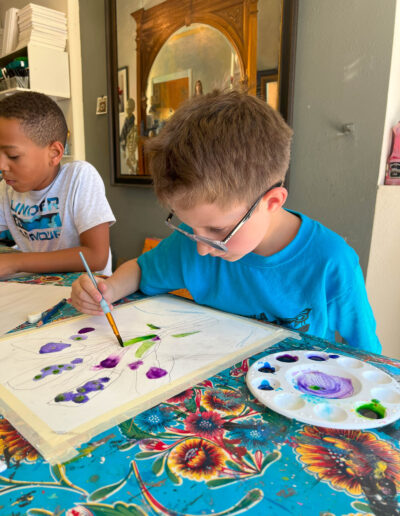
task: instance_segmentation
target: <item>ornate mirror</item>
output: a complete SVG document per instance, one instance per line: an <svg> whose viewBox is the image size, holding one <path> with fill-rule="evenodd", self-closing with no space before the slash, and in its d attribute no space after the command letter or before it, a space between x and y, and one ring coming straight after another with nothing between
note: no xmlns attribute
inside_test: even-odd
<svg viewBox="0 0 400 516"><path fill-rule="evenodd" d="M216 89L245 88L252 94L256 94L281 112L290 124L291 116L292 82L294 62L294 33L298 0L167 0L147 9L151 0L106 0L109 115L111 142L111 156L112 184L150 185L151 181L143 151L143 141L159 133L168 118L183 101L194 95L200 95Z"/></svg>

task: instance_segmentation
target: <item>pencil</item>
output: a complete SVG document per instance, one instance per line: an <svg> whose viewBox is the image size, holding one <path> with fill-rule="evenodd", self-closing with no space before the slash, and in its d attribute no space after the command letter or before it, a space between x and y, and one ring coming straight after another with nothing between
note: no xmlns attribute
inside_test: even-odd
<svg viewBox="0 0 400 516"><path fill-rule="evenodd" d="M54 306L43 313L41 318L39 322L38 322L36 326L39 327L46 323L67 303L67 299L65 298L58 303Z"/></svg>
<svg viewBox="0 0 400 516"><path fill-rule="evenodd" d="M93 283L95 287L99 292L101 294L102 298L100 302L100 305L112 329L112 330L116 337L121 347L124 347L123 342L109 307L107 303L102 294L98 288L97 283L86 261L82 252L79 252L80 257L88 274L89 277Z"/></svg>

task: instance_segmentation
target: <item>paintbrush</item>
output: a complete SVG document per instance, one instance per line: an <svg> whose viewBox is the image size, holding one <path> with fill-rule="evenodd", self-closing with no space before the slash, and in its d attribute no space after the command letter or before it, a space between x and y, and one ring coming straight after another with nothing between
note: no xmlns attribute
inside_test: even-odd
<svg viewBox="0 0 400 516"><path fill-rule="evenodd" d="M43 312L39 321L36 326L39 327L48 322L49 322L52 317L67 303L67 299L64 298L58 303L47 311Z"/></svg>
<svg viewBox="0 0 400 516"><path fill-rule="evenodd" d="M112 330L116 337L121 347L124 347L123 342L115 322L110 309L107 303L102 294L98 288L97 283L84 257L82 252L78 252L83 263L89 277L93 283L95 287L99 292L101 294L102 298L100 302L100 305L112 329Z"/></svg>

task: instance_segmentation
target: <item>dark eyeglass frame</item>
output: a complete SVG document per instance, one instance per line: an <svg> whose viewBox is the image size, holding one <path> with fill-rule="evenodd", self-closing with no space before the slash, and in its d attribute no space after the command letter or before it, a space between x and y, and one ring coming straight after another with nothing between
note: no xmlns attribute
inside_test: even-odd
<svg viewBox="0 0 400 516"><path fill-rule="evenodd" d="M245 223L251 216L265 194L274 189L283 186L284 181L274 184L259 196L247 212L242 218L223 240L214 240L200 235L196 235L188 232L179 227L174 225L171 221L175 213L170 212L164 223L172 230L175 230L183 234L193 241L203 243L219 251L228 252L227 243Z"/></svg>

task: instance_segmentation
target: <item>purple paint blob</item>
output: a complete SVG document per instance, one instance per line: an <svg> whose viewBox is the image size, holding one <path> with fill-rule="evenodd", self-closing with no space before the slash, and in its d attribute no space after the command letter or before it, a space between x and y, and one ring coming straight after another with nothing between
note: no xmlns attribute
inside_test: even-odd
<svg viewBox="0 0 400 516"><path fill-rule="evenodd" d="M74 369L76 364L83 362L84 359L78 358L71 361L71 363L62 364L58 364L47 366L41 369L39 373L33 377L33 381L41 380L48 376L53 375L53 376L57 375L70 371Z"/></svg>
<svg viewBox="0 0 400 516"><path fill-rule="evenodd" d="M70 338L70 339L75 341L86 340L87 338L87 336L83 334L79 334L77 335L72 335Z"/></svg>
<svg viewBox="0 0 400 516"><path fill-rule="evenodd" d="M316 354L314 355L311 354L306 357L310 360L317 361L325 361L328 359L324 357L324 356Z"/></svg>
<svg viewBox="0 0 400 516"><path fill-rule="evenodd" d="M158 341L161 340L159 336L158 337L157 335L150 340L154 341Z"/></svg>
<svg viewBox="0 0 400 516"><path fill-rule="evenodd" d="M62 351L62 350L71 346L71 344L64 343L60 342L49 342L41 347L39 351L40 354L50 353Z"/></svg>
<svg viewBox="0 0 400 516"><path fill-rule="evenodd" d="M100 379L91 380L76 389L76 392L71 392L71 391L59 394L54 398L54 402L58 402L71 401L78 404L82 403L86 403L90 399L88 395L92 392L101 390L105 389L103 383L106 383L111 379L107 377L104 377Z"/></svg>
<svg viewBox="0 0 400 516"><path fill-rule="evenodd" d="M127 365L131 370L135 370L139 368L143 363L143 361L140 360L133 362Z"/></svg>
<svg viewBox="0 0 400 516"><path fill-rule="evenodd" d="M305 394L310 394L319 397L331 399L342 399L353 395L354 391L351 379L327 374L319 371L309 371L298 374L295 379L295 387Z"/></svg>
<svg viewBox="0 0 400 516"><path fill-rule="evenodd" d="M109 368L113 368L117 366L120 361L120 357L116 355L110 355L110 356L100 362L100 364L94 367L96 368L93 369Z"/></svg>
<svg viewBox="0 0 400 516"><path fill-rule="evenodd" d="M83 334L88 333L94 331L95 331L95 329L91 327L85 327L81 329L78 332L78 334Z"/></svg>
<svg viewBox="0 0 400 516"><path fill-rule="evenodd" d="M162 377L166 375L167 373L167 371L161 368L156 367L152 367L146 372L146 376L150 379L157 379Z"/></svg>
<svg viewBox="0 0 400 516"><path fill-rule="evenodd" d="M277 357L276 360L287 363L290 363L298 361L298 357L293 355L288 354L284 354Z"/></svg>

